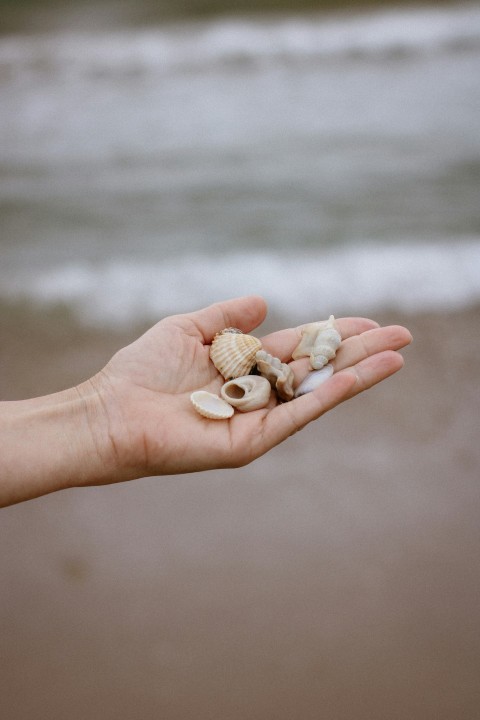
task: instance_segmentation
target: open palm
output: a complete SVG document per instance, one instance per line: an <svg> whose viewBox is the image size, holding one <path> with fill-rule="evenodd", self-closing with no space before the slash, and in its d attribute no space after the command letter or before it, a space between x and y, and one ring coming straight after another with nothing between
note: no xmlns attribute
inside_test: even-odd
<svg viewBox="0 0 480 720"><path fill-rule="evenodd" d="M343 340L334 361L335 375L313 392L287 403L278 403L273 392L269 407L249 413L235 413L230 420L207 420L196 413L189 399L192 391L202 389L218 393L224 381L209 359L209 346L216 333L229 325L249 333L262 322L266 313L265 301L254 296L219 303L194 313L169 317L161 321L131 345L117 353L96 379L106 415L112 446L125 478L151 475L181 473L214 468L239 466L248 463L339 403L389 376L402 367L403 361L397 350L410 342L411 336L405 328L394 326L380 329L375 322L362 318L344 318L337 321ZM291 355L300 338L300 328L278 331L261 339L265 349L291 365L298 384L308 371L307 359L291 361Z"/></svg>

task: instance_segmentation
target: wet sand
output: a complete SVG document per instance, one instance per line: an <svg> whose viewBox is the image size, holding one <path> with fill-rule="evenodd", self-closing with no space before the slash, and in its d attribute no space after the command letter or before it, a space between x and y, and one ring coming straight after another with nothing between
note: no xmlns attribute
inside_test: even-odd
<svg viewBox="0 0 480 720"><path fill-rule="evenodd" d="M480 713L480 572L478 559L480 548L480 388L478 372L480 313L479 308L465 312L404 317L392 314L377 318L383 323L400 322L413 330L414 344L404 352L407 366L396 377L337 409L249 467L238 470L145 480L116 486L66 491L0 511L0 688L2 713L8 720L101 718L267 720L375 720L474 720ZM123 343L136 337L137 329L115 334L77 328L58 310L56 320L16 307L3 314L0 335L0 395L4 400L51 392L88 377Z"/></svg>

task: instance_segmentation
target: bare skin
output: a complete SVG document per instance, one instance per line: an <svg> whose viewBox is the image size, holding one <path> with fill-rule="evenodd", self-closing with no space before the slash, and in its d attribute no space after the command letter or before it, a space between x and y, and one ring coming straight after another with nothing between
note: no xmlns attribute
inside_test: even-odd
<svg viewBox="0 0 480 720"><path fill-rule="evenodd" d="M274 397L267 408L249 413L237 413L228 421L214 421L198 416L188 399L192 390L203 389L217 393L224 382L209 358L209 346L215 334L225 327L232 326L249 333L265 319L266 305L261 297L252 296L219 303L194 313L168 317L157 324L135 342L119 351L96 377L72 389L33 400L0 403L0 507L65 488L118 482L153 475L173 474L246 465L337 405L392 375L404 365L399 350L411 342L411 334L401 326L380 327L374 321L363 318L343 318L336 321L343 339L334 362L334 376L313 392L287 403L278 403ZM300 338L301 327L279 331L262 338L263 348L291 365L298 385L308 371L308 359L291 361L291 355Z"/></svg>

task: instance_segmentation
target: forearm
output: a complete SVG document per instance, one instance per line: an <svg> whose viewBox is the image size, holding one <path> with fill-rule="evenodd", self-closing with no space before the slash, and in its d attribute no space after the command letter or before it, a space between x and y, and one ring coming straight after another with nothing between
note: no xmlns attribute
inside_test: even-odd
<svg viewBox="0 0 480 720"><path fill-rule="evenodd" d="M28 400L0 403L0 507L73 486L108 482L115 470L112 455L108 447L108 431L98 404L94 388L87 384L48 396Z"/></svg>

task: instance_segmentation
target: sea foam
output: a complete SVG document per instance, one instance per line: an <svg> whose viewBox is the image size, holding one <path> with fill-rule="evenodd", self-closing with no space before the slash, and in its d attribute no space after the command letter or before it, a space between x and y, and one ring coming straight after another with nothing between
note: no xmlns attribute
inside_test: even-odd
<svg viewBox="0 0 480 720"><path fill-rule="evenodd" d="M119 325L137 321L152 322L169 314L189 311L222 299L253 293L263 295L272 311L291 323L306 321L331 314L373 314L380 311L393 310L410 313L464 308L480 302L480 239L474 238L447 243L381 245L376 243L346 246L328 251L291 253L257 252L227 253L219 256L195 255L170 258L162 264L118 259L100 264L75 264L59 266L35 276L3 280L0 284L0 296L12 299L27 298L41 305L65 303L86 323Z"/></svg>
<svg viewBox="0 0 480 720"><path fill-rule="evenodd" d="M34 74L54 71L78 79L83 73L168 73L243 62L251 64L283 61L287 63L318 58L323 59L355 56L376 58L380 55L424 53L479 45L480 7L475 2L447 7L382 9L366 13L338 15L312 14L252 18L244 17L167 24L150 29L135 29L88 34L68 31L37 36L13 36L0 39L0 69L13 69L19 78L23 71Z"/></svg>

